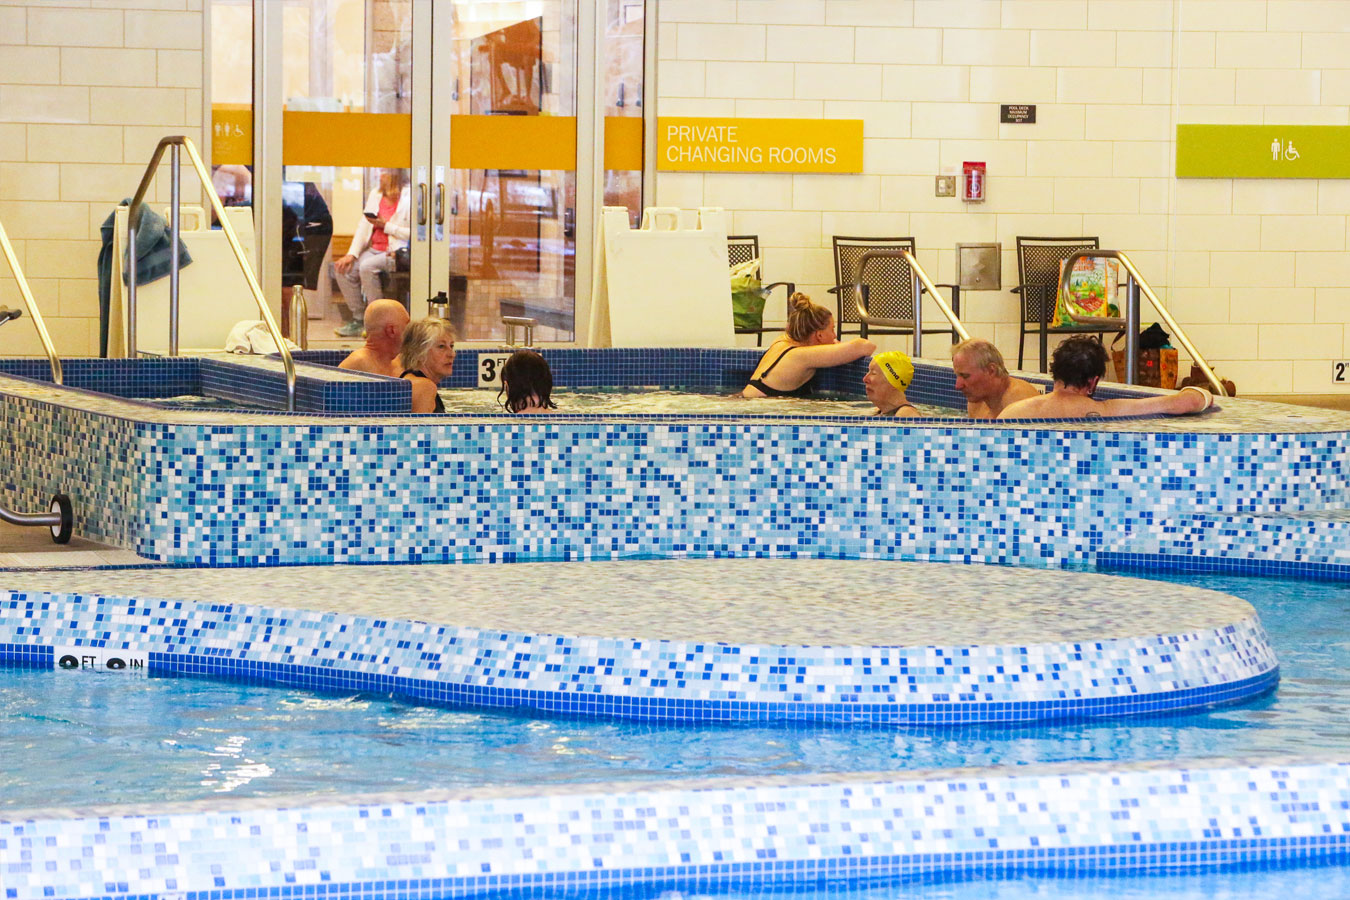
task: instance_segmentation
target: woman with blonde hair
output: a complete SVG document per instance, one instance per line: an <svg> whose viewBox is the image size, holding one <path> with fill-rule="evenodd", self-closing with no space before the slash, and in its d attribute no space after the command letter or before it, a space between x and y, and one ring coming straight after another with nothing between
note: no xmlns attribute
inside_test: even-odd
<svg viewBox="0 0 1350 900"><path fill-rule="evenodd" d="M400 350L400 357L404 368L401 377L412 383L412 413L444 412L444 405L438 393L439 382L452 373L455 356L455 331L449 323L438 317L430 317L410 323L406 328Z"/></svg>
<svg viewBox="0 0 1350 900"><path fill-rule="evenodd" d="M841 344L836 339L833 314L827 309L812 302L807 295L797 292L790 297L785 335L769 347L759 361L748 384L741 394L747 398L810 396L818 369L842 365L870 355L877 349L873 342L859 337Z"/></svg>

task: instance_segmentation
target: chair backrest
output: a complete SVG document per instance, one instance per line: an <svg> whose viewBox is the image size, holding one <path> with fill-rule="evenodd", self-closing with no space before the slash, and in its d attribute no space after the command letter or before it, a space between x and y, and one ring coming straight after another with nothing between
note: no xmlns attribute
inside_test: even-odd
<svg viewBox="0 0 1350 900"><path fill-rule="evenodd" d="M727 243L729 268L760 257L758 235L728 235Z"/></svg>
<svg viewBox="0 0 1350 900"><path fill-rule="evenodd" d="M877 258L868 262L861 281L868 286L868 312L872 317L910 319L914 318L914 289L911 268L904 258ZM836 285L844 286L840 291L840 317L843 322L858 322L857 299L851 286L859 283L858 264L864 253L875 250L907 250L914 254L916 247L914 237L852 237L835 235L833 239L833 249Z"/></svg>
<svg viewBox="0 0 1350 900"><path fill-rule="evenodd" d="M1019 282L1022 286L1023 321L1038 323L1052 313L1060 275L1060 263L1076 251L1100 248L1099 239L1095 237L1044 237L1019 236L1016 238Z"/></svg>

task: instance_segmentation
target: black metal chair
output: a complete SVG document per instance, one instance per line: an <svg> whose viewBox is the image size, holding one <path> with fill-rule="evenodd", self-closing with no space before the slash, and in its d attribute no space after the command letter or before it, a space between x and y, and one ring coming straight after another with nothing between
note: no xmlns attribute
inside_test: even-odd
<svg viewBox="0 0 1350 900"><path fill-rule="evenodd" d="M836 330L840 339L847 333L856 333L865 338L872 334L914 334L916 280L908 261L901 257L871 258L860 276L858 269L863 255L870 251L908 251L914 255L916 247L914 237L863 237L833 236L833 251L836 285L828 291L837 297ZM960 337L953 327L945 323L941 326L923 327L922 334L950 334L955 344ZM934 286L952 288L951 309L959 317L959 287L947 284ZM865 321L859 310L859 299L867 313ZM861 298L856 296L859 284L862 292ZM925 290L918 285L918 291L921 295ZM882 320L877 324L866 320Z"/></svg>
<svg viewBox="0 0 1350 900"><path fill-rule="evenodd" d="M1060 263L1079 250L1100 249L1098 237L1047 237L1017 236L1018 283L1011 291L1020 295L1022 309L1019 345L1018 370L1023 368L1025 338L1029 334L1038 335L1040 343L1039 372L1048 371L1048 335L1053 334L1096 334L1100 337L1108 333L1119 333L1124 329L1086 325L1066 325L1056 326L1052 324L1060 282Z"/></svg>
<svg viewBox="0 0 1350 900"><path fill-rule="evenodd" d="M728 235L728 262L730 268L755 259L761 259L758 235ZM757 334L756 345L761 347L763 333L784 331L786 325L765 325L761 317L760 327L735 327L735 334ZM790 299L796 288L794 282L774 282L760 285L766 296L773 288L782 287L786 288L786 298ZM788 305L785 301L785 314Z"/></svg>

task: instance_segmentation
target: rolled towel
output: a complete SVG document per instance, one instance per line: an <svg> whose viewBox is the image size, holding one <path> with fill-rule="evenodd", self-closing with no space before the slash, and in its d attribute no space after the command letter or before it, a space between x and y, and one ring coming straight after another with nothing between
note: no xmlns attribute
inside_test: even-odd
<svg viewBox="0 0 1350 900"><path fill-rule="evenodd" d="M1213 404L1214 398L1211 392L1204 388L1194 385L1188 385L1181 388L1181 391L1194 391L1200 394L1204 399L1204 403L1200 411L1210 408Z"/></svg>

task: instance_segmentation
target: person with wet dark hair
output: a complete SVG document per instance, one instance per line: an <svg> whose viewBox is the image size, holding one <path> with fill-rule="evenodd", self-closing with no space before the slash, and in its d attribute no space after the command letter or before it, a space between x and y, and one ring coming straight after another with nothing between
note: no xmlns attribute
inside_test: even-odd
<svg viewBox="0 0 1350 900"><path fill-rule="evenodd" d="M1073 337L1063 342L1054 352L1050 367L1055 386L1050 393L1018 401L1007 406L997 418L1002 419L1035 419L1144 416L1156 414L1179 415L1200 412L1212 405L1214 397L1204 388L1190 386L1171 394L1138 398L1094 399L1093 395L1106 370L1107 352L1099 341L1090 337Z"/></svg>
<svg viewBox="0 0 1350 900"><path fill-rule="evenodd" d="M505 409L512 413L548 413L558 408L551 398L553 383L551 370L547 362L539 353L528 350L518 350L509 357L500 373L501 385L497 398Z"/></svg>

